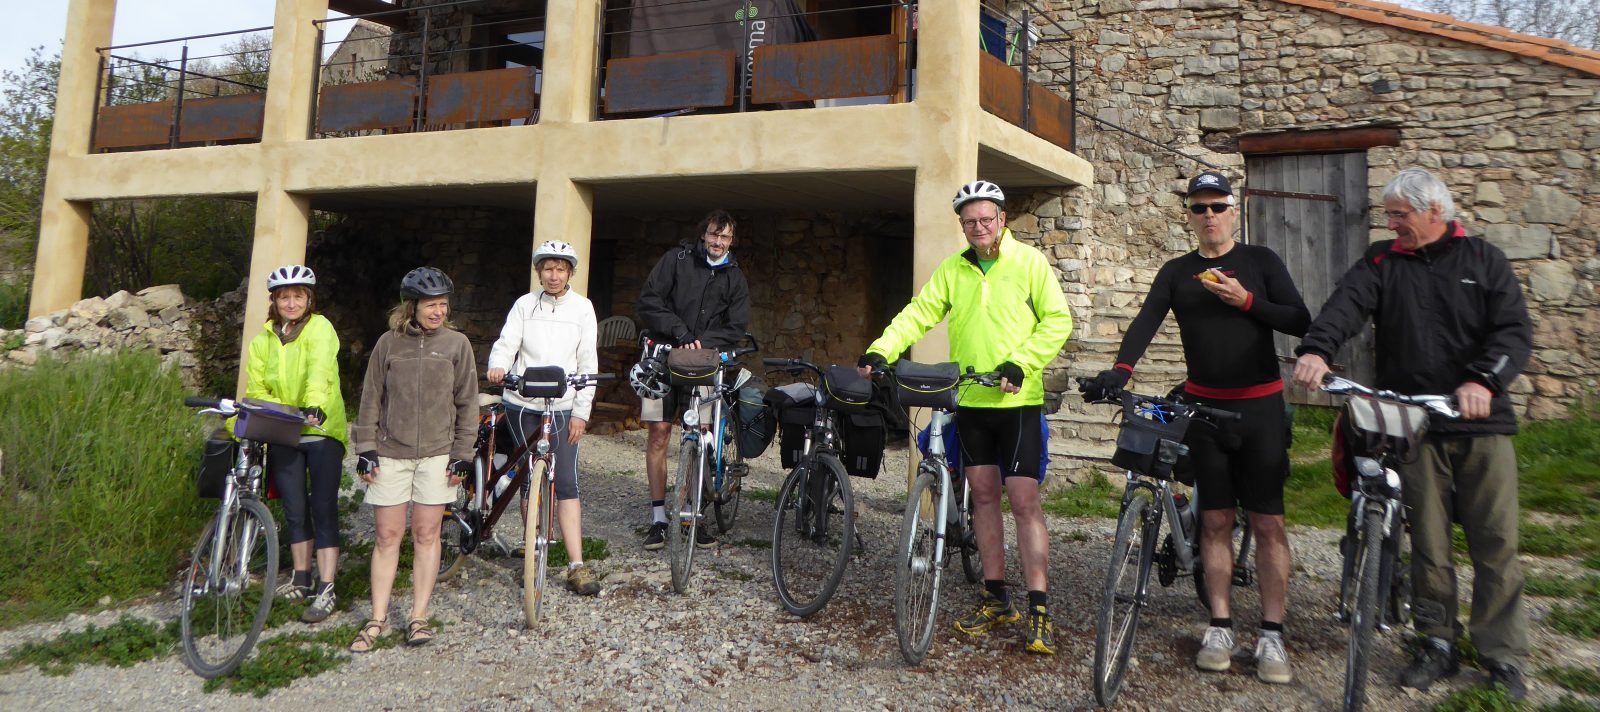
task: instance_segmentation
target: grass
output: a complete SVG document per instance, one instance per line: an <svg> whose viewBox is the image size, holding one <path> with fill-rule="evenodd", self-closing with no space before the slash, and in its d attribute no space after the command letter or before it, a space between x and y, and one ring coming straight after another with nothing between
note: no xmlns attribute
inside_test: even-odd
<svg viewBox="0 0 1600 712"><path fill-rule="evenodd" d="M1503 687L1497 685L1493 687L1474 686L1454 691L1442 701L1432 708L1433 712L1511 712L1525 708L1521 704L1508 701Z"/></svg>
<svg viewBox="0 0 1600 712"><path fill-rule="evenodd" d="M214 505L194 495L194 478L203 438L201 423L181 402L186 392L176 372L162 370L156 354L135 351L103 355L85 355L67 362L44 358L34 368L0 370L0 450L5 453L0 502L9 520L0 530L0 550L14 553L0 559L0 627L49 618L139 596L170 583Z"/></svg>
<svg viewBox="0 0 1600 712"><path fill-rule="evenodd" d="M1543 678L1572 691L1600 698L1600 672L1590 669L1585 669L1570 667L1556 667L1542 669L1539 674Z"/></svg>
<svg viewBox="0 0 1600 712"><path fill-rule="evenodd" d="M584 536L582 543L581 551L584 562L593 562L607 559L610 554L608 541L604 539ZM547 566L552 569L559 570L564 569L570 561L565 544L557 542L552 544L548 552Z"/></svg>
<svg viewBox="0 0 1600 712"><path fill-rule="evenodd" d="M1546 620L1547 625L1560 632L1576 637L1600 639L1600 595L1592 592L1575 603L1558 605L1553 607Z"/></svg>
<svg viewBox="0 0 1600 712"><path fill-rule="evenodd" d="M1539 708L1539 712L1600 712L1600 707L1593 703L1581 700L1569 695L1565 695L1556 702L1543 705Z"/></svg>
<svg viewBox="0 0 1600 712"><path fill-rule="evenodd" d="M2 341L0 341L0 353L7 352L20 348L26 344L26 333L16 332L10 334Z"/></svg>
<svg viewBox="0 0 1600 712"><path fill-rule="evenodd" d="M13 649L0 662L0 671L9 671L25 665L33 665L46 675L61 676L71 674L78 665L103 665L117 667L129 667L140 662L168 656L176 652L178 643L178 624L176 620L163 625L129 616L124 616L113 624L102 629L92 624L82 631L64 634L50 641L24 644Z"/></svg>
<svg viewBox="0 0 1600 712"><path fill-rule="evenodd" d="M742 490L744 498L754 501L758 501L772 503L776 503L778 494L778 490L773 488L759 487L747 487Z"/></svg>
<svg viewBox="0 0 1600 712"><path fill-rule="evenodd" d="M1114 484L1098 469L1093 469L1085 481L1049 492L1042 503L1043 510L1048 514L1067 517L1096 517L1111 518L1119 515L1122 489Z"/></svg>
<svg viewBox="0 0 1600 712"><path fill-rule="evenodd" d="M0 329L21 329L26 321L27 317L30 288L27 284L20 282L8 282L0 282Z"/></svg>
<svg viewBox="0 0 1600 712"><path fill-rule="evenodd" d="M234 674L206 681L204 688L207 692L225 690L237 694L248 694L261 697L276 689L285 687L300 678L313 677L347 664L351 658L346 646L358 635L361 622L342 626L276 636L261 642L255 655L246 660ZM396 628L378 639L374 650L394 647L403 641L403 630ZM429 619L435 632L443 631L443 625L437 620Z"/></svg>
<svg viewBox="0 0 1600 712"><path fill-rule="evenodd" d="M1525 592L1530 595L1560 598L1578 598L1600 594L1600 577L1591 576L1582 579L1557 575L1535 575L1527 576Z"/></svg>

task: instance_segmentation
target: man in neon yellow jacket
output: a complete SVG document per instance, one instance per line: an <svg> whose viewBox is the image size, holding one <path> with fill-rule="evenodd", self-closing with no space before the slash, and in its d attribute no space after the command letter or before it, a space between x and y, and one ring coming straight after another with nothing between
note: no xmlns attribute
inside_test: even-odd
<svg viewBox="0 0 1600 712"><path fill-rule="evenodd" d="M975 612L954 624L957 630L976 636L1022 618L1008 596L1004 580L1003 520L1000 505L1001 471L1017 530L1018 547L1028 593L1027 651L1054 654L1053 630L1047 601L1048 543L1040 502L1043 392L1042 371L1058 354L1072 330L1072 318L1051 261L1036 248L1016 240L1006 226L1002 191L995 184L980 179L962 187L952 202L970 248L943 260L926 284L861 358L857 366L880 370L949 315L950 358L964 368L1000 372L1000 389L966 388L960 395L957 421L964 472L972 488L974 525L986 584Z"/></svg>

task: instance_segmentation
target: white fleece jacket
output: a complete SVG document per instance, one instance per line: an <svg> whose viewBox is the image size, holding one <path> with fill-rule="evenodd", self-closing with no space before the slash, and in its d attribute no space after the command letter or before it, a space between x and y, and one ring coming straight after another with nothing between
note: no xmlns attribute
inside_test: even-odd
<svg viewBox="0 0 1600 712"><path fill-rule="evenodd" d="M520 375L525 368L537 366L560 366L568 373L596 373L599 366L596 349L597 325L592 302L569 288L566 294L557 298L540 291L523 295L513 305L499 338L492 347L487 367L505 369L507 373ZM566 395L550 404L554 411L571 410L573 417L589 420L595 391L592 387L575 393L569 389ZM545 401L529 402L508 389L503 398L511 404L527 409L542 408Z"/></svg>

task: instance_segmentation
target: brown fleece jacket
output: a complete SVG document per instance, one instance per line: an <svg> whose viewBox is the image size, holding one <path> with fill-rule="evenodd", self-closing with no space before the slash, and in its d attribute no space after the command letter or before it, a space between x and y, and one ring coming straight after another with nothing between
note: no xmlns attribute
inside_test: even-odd
<svg viewBox="0 0 1600 712"><path fill-rule="evenodd" d="M478 418L476 360L470 343L464 335L447 327L428 332L410 325L405 334L387 331L373 348L365 377L358 419L351 426L352 450L357 453L373 451L386 458L417 459L449 453L452 458L468 460L472 457Z"/></svg>

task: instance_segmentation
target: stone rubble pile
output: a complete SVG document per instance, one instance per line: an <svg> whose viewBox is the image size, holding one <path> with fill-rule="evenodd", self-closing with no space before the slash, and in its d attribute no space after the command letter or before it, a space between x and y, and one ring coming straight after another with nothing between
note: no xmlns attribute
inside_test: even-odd
<svg viewBox="0 0 1600 712"><path fill-rule="evenodd" d="M90 297L67 308L28 320L21 331L0 330L0 344L11 344L19 333L25 336L21 346L6 351L0 359L0 368L16 365L31 366L44 356L61 356L80 351L103 353L125 348L145 348L158 350L166 367L179 367L186 384L199 383L198 361L190 334L191 321L196 306L183 295L178 285L161 285L140 290L137 294L122 290L106 298Z"/></svg>

